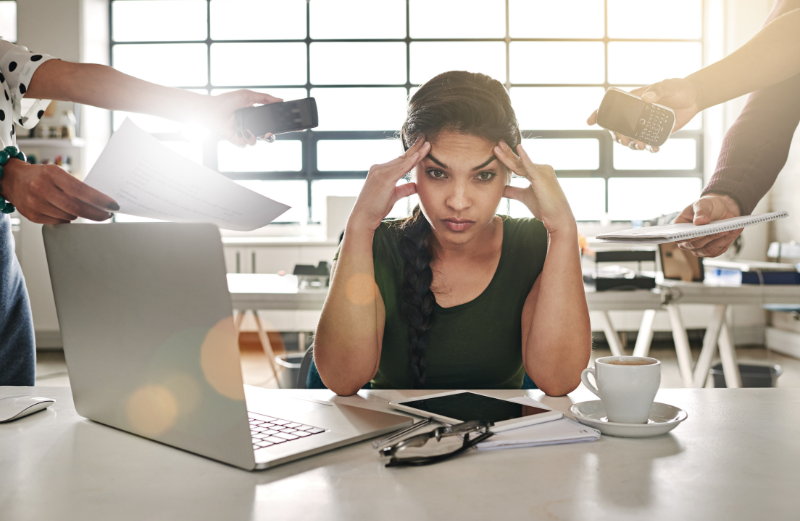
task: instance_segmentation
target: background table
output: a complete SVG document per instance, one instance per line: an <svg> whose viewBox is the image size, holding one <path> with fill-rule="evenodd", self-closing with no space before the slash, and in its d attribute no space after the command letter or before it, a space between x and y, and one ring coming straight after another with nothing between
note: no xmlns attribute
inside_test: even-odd
<svg viewBox="0 0 800 521"><path fill-rule="evenodd" d="M471 453L431 467L385 469L368 441L260 472L246 472L82 419L74 411L68 388L0 388L0 396L27 394L50 396L59 401L49 410L0 427L0 518L11 520L215 520L387 520L454 519L709 520L797 519L800 449L800 389L664 389L656 398L687 410L689 419L671 433L651 440L602 437L598 442ZM387 398L420 395L420 391L363 391L357 396L333 400L385 410ZM594 398L588 391L579 390L564 398L543 398L545 403L564 412L572 402ZM331 400L329 391L292 391L264 390ZM489 391L499 397L519 396L526 391ZM540 391L528 391L529 396L542 398Z"/></svg>

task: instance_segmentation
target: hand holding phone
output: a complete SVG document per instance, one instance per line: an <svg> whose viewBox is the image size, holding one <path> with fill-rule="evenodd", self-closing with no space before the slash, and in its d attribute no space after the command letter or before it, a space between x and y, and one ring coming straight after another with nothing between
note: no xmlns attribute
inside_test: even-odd
<svg viewBox="0 0 800 521"><path fill-rule="evenodd" d="M648 86L632 90L629 94L638 97L646 104L656 103L661 106L672 110L675 115L675 122L672 133L684 127L700 111L696 102L697 92L693 83L686 79L669 79ZM629 135L618 131L610 130L614 140L635 150L642 150L646 148L652 152L657 152L659 147L634 138ZM587 124L592 125L598 123L597 119L598 111L596 111L587 119Z"/></svg>
<svg viewBox="0 0 800 521"><path fill-rule="evenodd" d="M302 99L268 104L255 107L249 107L237 110L234 115L235 129L238 135L250 133L254 136L263 136L269 133L273 135L278 134L303 130L318 127L318 113L314 97Z"/></svg>
<svg viewBox="0 0 800 521"><path fill-rule="evenodd" d="M666 142L673 130L676 120L675 114L670 108L654 103L646 103L639 97L613 87L608 89L597 111L596 121L599 126L608 130L636 140L651 146L661 146Z"/></svg>

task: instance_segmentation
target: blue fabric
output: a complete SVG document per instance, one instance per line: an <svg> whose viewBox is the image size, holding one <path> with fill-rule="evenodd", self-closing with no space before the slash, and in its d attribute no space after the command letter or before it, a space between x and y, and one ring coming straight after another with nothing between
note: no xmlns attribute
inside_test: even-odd
<svg viewBox="0 0 800 521"><path fill-rule="evenodd" d="M306 380L306 385L308 389L327 389L327 388L322 381L318 371L314 360L312 358L311 362ZM538 388L531 378L525 373L521 389L525 390L534 389L538 389ZM371 384L369 382L361 389L371 389Z"/></svg>
<svg viewBox="0 0 800 521"><path fill-rule="evenodd" d="M29 300L24 278L14 250L14 242L9 215L3 215L0 219L0 386L33 386L35 382L35 345L33 323Z"/></svg>

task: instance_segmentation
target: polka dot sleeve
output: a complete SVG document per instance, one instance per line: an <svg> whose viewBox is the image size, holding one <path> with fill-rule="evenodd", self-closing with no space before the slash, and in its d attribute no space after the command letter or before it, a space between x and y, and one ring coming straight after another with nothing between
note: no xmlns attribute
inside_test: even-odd
<svg viewBox="0 0 800 521"><path fill-rule="evenodd" d="M39 121L50 100L36 100L23 114L21 101L25 94L34 73L41 64L54 58L48 55L29 52L26 47L15 45L0 38L0 86L4 91L0 103L0 137L6 146L15 143L15 135L14 125L27 129L33 128Z"/></svg>

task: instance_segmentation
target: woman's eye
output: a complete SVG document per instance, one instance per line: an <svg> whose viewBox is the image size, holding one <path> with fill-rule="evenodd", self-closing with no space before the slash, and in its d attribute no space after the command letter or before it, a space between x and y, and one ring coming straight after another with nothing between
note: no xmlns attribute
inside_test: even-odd
<svg viewBox="0 0 800 521"><path fill-rule="evenodd" d="M480 181L489 181L495 177L497 175L493 172L481 172L475 177Z"/></svg>
<svg viewBox="0 0 800 521"><path fill-rule="evenodd" d="M446 177L445 173L443 171L436 169L430 169L426 171L426 172L429 177L436 179L442 179Z"/></svg>

